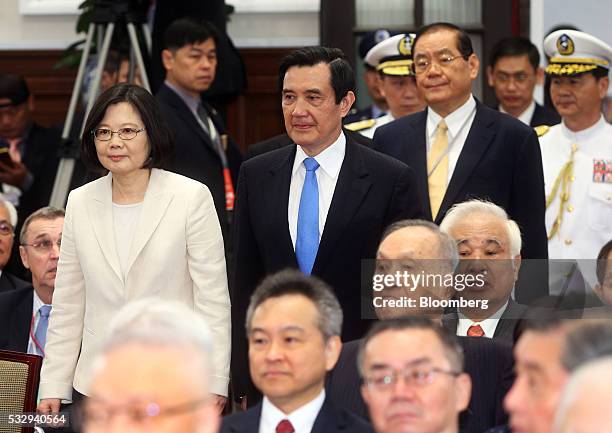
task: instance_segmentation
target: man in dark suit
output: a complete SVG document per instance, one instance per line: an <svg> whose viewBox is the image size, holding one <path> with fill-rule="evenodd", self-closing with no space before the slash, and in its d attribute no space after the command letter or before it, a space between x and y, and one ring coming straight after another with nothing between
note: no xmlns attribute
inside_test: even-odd
<svg viewBox="0 0 612 433"><path fill-rule="evenodd" d="M34 211L49 202L59 161L57 153L61 138L59 132L52 128L45 128L33 122L32 115L34 108L34 100L23 77L12 74L0 74L0 148L8 157L0 160L0 178L1 188L0 192L17 207L20 222Z"/></svg>
<svg viewBox="0 0 612 433"><path fill-rule="evenodd" d="M64 217L64 209L45 207L36 211L25 220L20 235L20 253L23 264L32 274L32 285L18 289L0 292L0 348L44 356L45 341L54 288Z"/></svg>
<svg viewBox="0 0 612 433"><path fill-rule="evenodd" d="M371 429L365 421L345 410L337 409L327 397L324 388L325 375L336 363L342 346L340 335L342 324L342 310L330 287L322 281L314 277L307 276L296 270L288 269L267 277L255 290L248 309L246 323L249 345L249 366L254 383L264 396L263 402L246 411L224 418L221 429L221 433L293 432L316 433L341 432L370 433Z"/></svg>
<svg viewBox="0 0 612 433"><path fill-rule="evenodd" d="M418 433L459 433L459 414L467 408L472 389L471 379L464 371L464 362L462 350L455 337L425 317L412 317L404 319L380 321L373 326L362 342L358 356L358 366L362 380L361 393L367 405L374 430L378 433L393 433L407 431Z"/></svg>
<svg viewBox="0 0 612 433"><path fill-rule="evenodd" d="M460 259L457 272L481 278L482 284L472 289L466 288L460 295L467 299L487 301L487 309L464 307L460 307L444 318L443 325L452 332L462 336L486 337L495 339L511 346L514 342L515 329L519 321L527 312L527 306L516 303L511 296L521 265L521 232L517 224L509 218L504 209L492 203L480 200L470 200L453 206L447 213L440 225L440 229L456 241Z"/></svg>
<svg viewBox="0 0 612 433"><path fill-rule="evenodd" d="M539 66L540 56L537 47L527 38L513 36L501 40L495 44L491 52L487 69L488 83L494 90L499 103L498 110L506 113L533 127L545 125L550 126L560 123L561 119L556 111L538 104L533 97L534 88L536 84L544 84L544 70Z"/></svg>
<svg viewBox="0 0 612 433"><path fill-rule="evenodd" d="M421 28L413 44L413 57L417 84L429 106L427 110L398 120L377 130L373 140L375 148L408 164L415 172L420 196L428 218L439 223L452 205L473 198L486 199L504 208L522 229L523 241L522 258L547 258L547 239L544 221L545 201L541 155L535 131L515 119L488 108L476 100L471 93L471 85L478 75L479 61L473 51L469 36L461 29L449 23L436 23ZM534 284L520 291L517 298L523 302L548 294L545 277L542 284Z"/></svg>
<svg viewBox="0 0 612 433"><path fill-rule="evenodd" d="M374 295L373 299L376 315L382 320L400 319L409 316L426 316L439 323L444 311L444 305L434 308L422 307L420 301L424 299L444 303L448 302L453 296L453 288L433 283L428 284L423 282L408 287L399 281L389 283L388 277L407 274L432 277L452 275L457 262L456 242L431 222L420 220L405 220L393 224L386 230L377 253L376 278L373 282L387 281L383 289L373 285ZM502 406L504 395L511 385L513 377L513 362L510 348L491 340L462 337L458 339L465 353L465 370L472 379L473 391L467 411L463 412L460 419L460 429L462 433L479 433L490 427L504 423L506 419ZM365 406L358 389L360 384L356 361L359 341L352 341L344 345L339 361L329 376L326 387L330 398L338 405L366 417ZM409 300L401 303L392 304L402 300Z"/></svg>
<svg viewBox="0 0 612 433"><path fill-rule="evenodd" d="M16 289L29 288L29 283L8 272L7 266L13 251L15 227L18 221L17 212L14 206L8 200L0 199L0 293L7 291L11 291Z"/></svg>
<svg viewBox="0 0 612 433"><path fill-rule="evenodd" d="M241 155L235 143L228 136L221 118L213 108L201 100L200 93L208 89L215 78L217 60L216 53L217 33L210 23L186 18L173 22L166 31L164 48L162 58L166 73L166 79L156 96L163 114L175 136L175 151L167 166L170 170L204 183L211 192L225 239L230 225L228 219L234 208L234 197L235 186L241 160Z"/></svg>
<svg viewBox="0 0 612 433"><path fill-rule="evenodd" d="M342 133L341 122L354 101L354 75L341 50L319 47L296 50L282 61L280 72L283 111L288 134L297 145L290 145L249 160L241 168L238 190L234 236L235 269L232 305L233 331L233 380L239 394L245 390L238 375L244 375L246 356L240 352L245 340L242 324L244 320L249 297L257 283L267 274L288 267L298 267L305 273L319 276L333 287L345 314L343 338L356 338L364 334L366 324L361 319L361 306L359 292L361 259L373 258L383 229L394 220L422 215L420 200L413 185L412 172L404 164L361 145Z"/></svg>

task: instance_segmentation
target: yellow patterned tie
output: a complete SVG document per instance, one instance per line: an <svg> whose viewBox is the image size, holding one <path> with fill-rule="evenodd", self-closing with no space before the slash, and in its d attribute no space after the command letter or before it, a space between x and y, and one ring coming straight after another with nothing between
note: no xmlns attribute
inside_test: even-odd
<svg viewBox="0 0 612 433"><path fill-rule="evenodd" d="M429 193L432 215L434 221L438 213L447 188L448 170L449 163L448 156L448 128L443 118L438 125L427 160L428 180Z"/></svg>

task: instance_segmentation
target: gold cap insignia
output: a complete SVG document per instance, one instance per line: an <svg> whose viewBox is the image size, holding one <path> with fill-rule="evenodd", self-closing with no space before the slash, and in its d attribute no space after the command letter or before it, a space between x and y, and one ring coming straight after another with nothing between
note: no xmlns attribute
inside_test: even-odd
<svg viewBox="0 0 612 433"><path fill-rule="evenodd" d="M410 36L406 36L399 41L398 46L398 50L400 54L406 56L410 56L411 54L411 50L413 39L414 38Z"/></svg>
<svg viewBox="0 0 612 433"><path fill-rule="evenodd" d="M558 50L561 55L570 55L574 53L574 43L570 37L566 34L562 34L557 40L556 46Z"/></svg>

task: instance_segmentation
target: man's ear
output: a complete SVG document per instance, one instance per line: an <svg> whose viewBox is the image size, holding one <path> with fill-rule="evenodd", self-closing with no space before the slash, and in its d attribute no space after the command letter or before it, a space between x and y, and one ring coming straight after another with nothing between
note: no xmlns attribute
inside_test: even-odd
<svg viewBox="0 0 612 433"><path fill-rule="evenodd" d="M598 81L599 95L602 100L605 99L608 91L609 83L609 78L607 75L606 77L600 78Z"/></svg>
<svg viewBox="0 0 612 433"><path fill-rule="evenodd" d="M480 60L479 59L475 53L473 53L469 56L468 60L468 64L470 69L470 77L473 81L477 78L479 71L480 64Z"/></svg>
<svg viewBox="0 0 612 433"><path fill-rule="evenodd" d="M522 261L522 258L520 254L518 254L512 259L513 261L514 279L515 283L518 279L519 273Z"/></svg>
<svg viewBox="0 0 612 433"><path fill-rule="evenodd" d="M168 49L164 49L163 51L162 49L162 62L164 67L167 71L172 69L173 64L174 60L174 56L172 52Z"/></svg>
<svg viewBox="0 0 612 433"><path fill-rule="evenodd" d="M26 252L25 247L21 246L19 246L19 251L21 260L23 264L23 265L26 269L30 269L29 264L28 258Z"/></svg>
<svg viewBox="0 0 612 433"><path fill-rule="evenodd" d="M494 87L494 83L493 70L491 66L487 66L486 70L487 76L488 85L491 87Z"/></svg>
<svg viewBox="0 0 612 433"><path fill-rule="evenodd" d="M349 90L345 96L344 96L340 102L340 105L342 117L346 116L350 110L355 101L356 98L354 92L350 91Z"/></svg>
<svg viewBox="0 0 612 433"><path fill-rule="evenodd" d="M34 95L30 94L27 101L27 105L30 112L33 112L35 107Z"/></svg>
<svg viewBox="0 0 612 433"><path fill-rule="evenodd" d="M326 370L329 371L333 369L337 362L341 352L342 346L341 338L336 335L329 338L325 344L325 352Z"/></svg>
<svg viewBox="0 0 612 433"><path fill-rule="evenodd" d="M542 67L538 67L536 70L536 84L541 85L543 85L545 80L545 73L543 68Z"/></svg>

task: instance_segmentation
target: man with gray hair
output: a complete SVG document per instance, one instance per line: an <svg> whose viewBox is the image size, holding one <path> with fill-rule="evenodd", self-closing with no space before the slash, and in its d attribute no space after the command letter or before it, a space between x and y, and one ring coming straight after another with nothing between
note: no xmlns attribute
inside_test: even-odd
<svg viewBox="0 0 612 433"><path fill-rule="evenodd" d="M296 270L285 270L269 276L258 286L251 298L246 317L246 329L249 346L249 364L251 377L255 385L264 395L263 402L246 411L224 418L221 429L221 433L294 433L320 433L348 431L353 433L370 433L371 429L366 422L344 410L337 409L326 397L324 386L325 375L336 364L342 345L340 338L343 314L337 299L326 283L314 277L306 276Z"/></svg>
<svg viewBox="0 0 612 433"><path fill-rule="evenodd" d="M0 293L5 291L29 287L29 283L5 271L5 268L11 257L14 241L14 233L18 220L17 212L12 203L0 197Z"/></svg>
<svg viewBox="0 0 612 433"><path fill-rule="evenodd" d="M205 320L181 303L146 299L128 305L115 317L103 349L96 359L89 398L85 402L82 412L83 433L121 432L174 433L216 433L219 425L219 414L209 391L210 375L210 360L212 349L212 337Z"/></svg>
<svg viewBox="0 0 612 433"><path fill-rule="evenodd" d="M426 316L433 321L441 323L444 307L440 306L453 297L453 286L444 286L436 276L452 275L458 261L455 242L432 222L421 220L403 220L389 226L385 231L377 252L375 279L380 276L383 282L386 277L406 272L412 275L432 277L433 284L422 283L409 287L403 285L401 281L388 284L380 291L374 290L373 300L376 315L380 320L399 319L418 316ZM488 428L506 422L506 416L503 410L502 401L513 380L513 365L511 350L504 345L489 339L475 339L459 336L458 341L465 356L465 370L472 379L473 391L468 408L460 416L460 432L465 433L481 433ZM337 404L365 417L367 412L360 390L361 384L356 361L360 340L344 343L338 363L328 378L326 387L330 398ZM419 300L423 298L440 304L421 307Z"/></svg>
<svg viewBox="0 0 612 433"><path fill-rule="evenodd" d="M511 297L521 266L521 234L518 225L510 219L504 209L499 206L487 201L475 199L454 205L448 212L440 224L440 229L452 237L456 242L460 259L458 273L474 276L479 282L464 290L461 296L476 301L486 301L487 306L459 307L456 312L445 319L444 326L461 336L469 336L495 338L512 345L514 338L514 332L519 318L525 314L527 307L516 303Z"/></svg>
<svg viewBox="0 0 612 433"><path fill-rule="evenodd" d="M4 349L44 356L47 329L51 309L65 213L63 209L44 207L27 217L21 229L19 250L24 267L31 272L32 284L22 288L0 292L0 349Z"/></svg>
<svg viewBox="0 0 612 433"><path fill-rule="evenodd" d="M608 356L588 363L581 367L572 375L563 392L555 418L554 433L595 433L610 432L612 424L612 413L609 409L609 404L612 397L612 357Z"/></svg>

